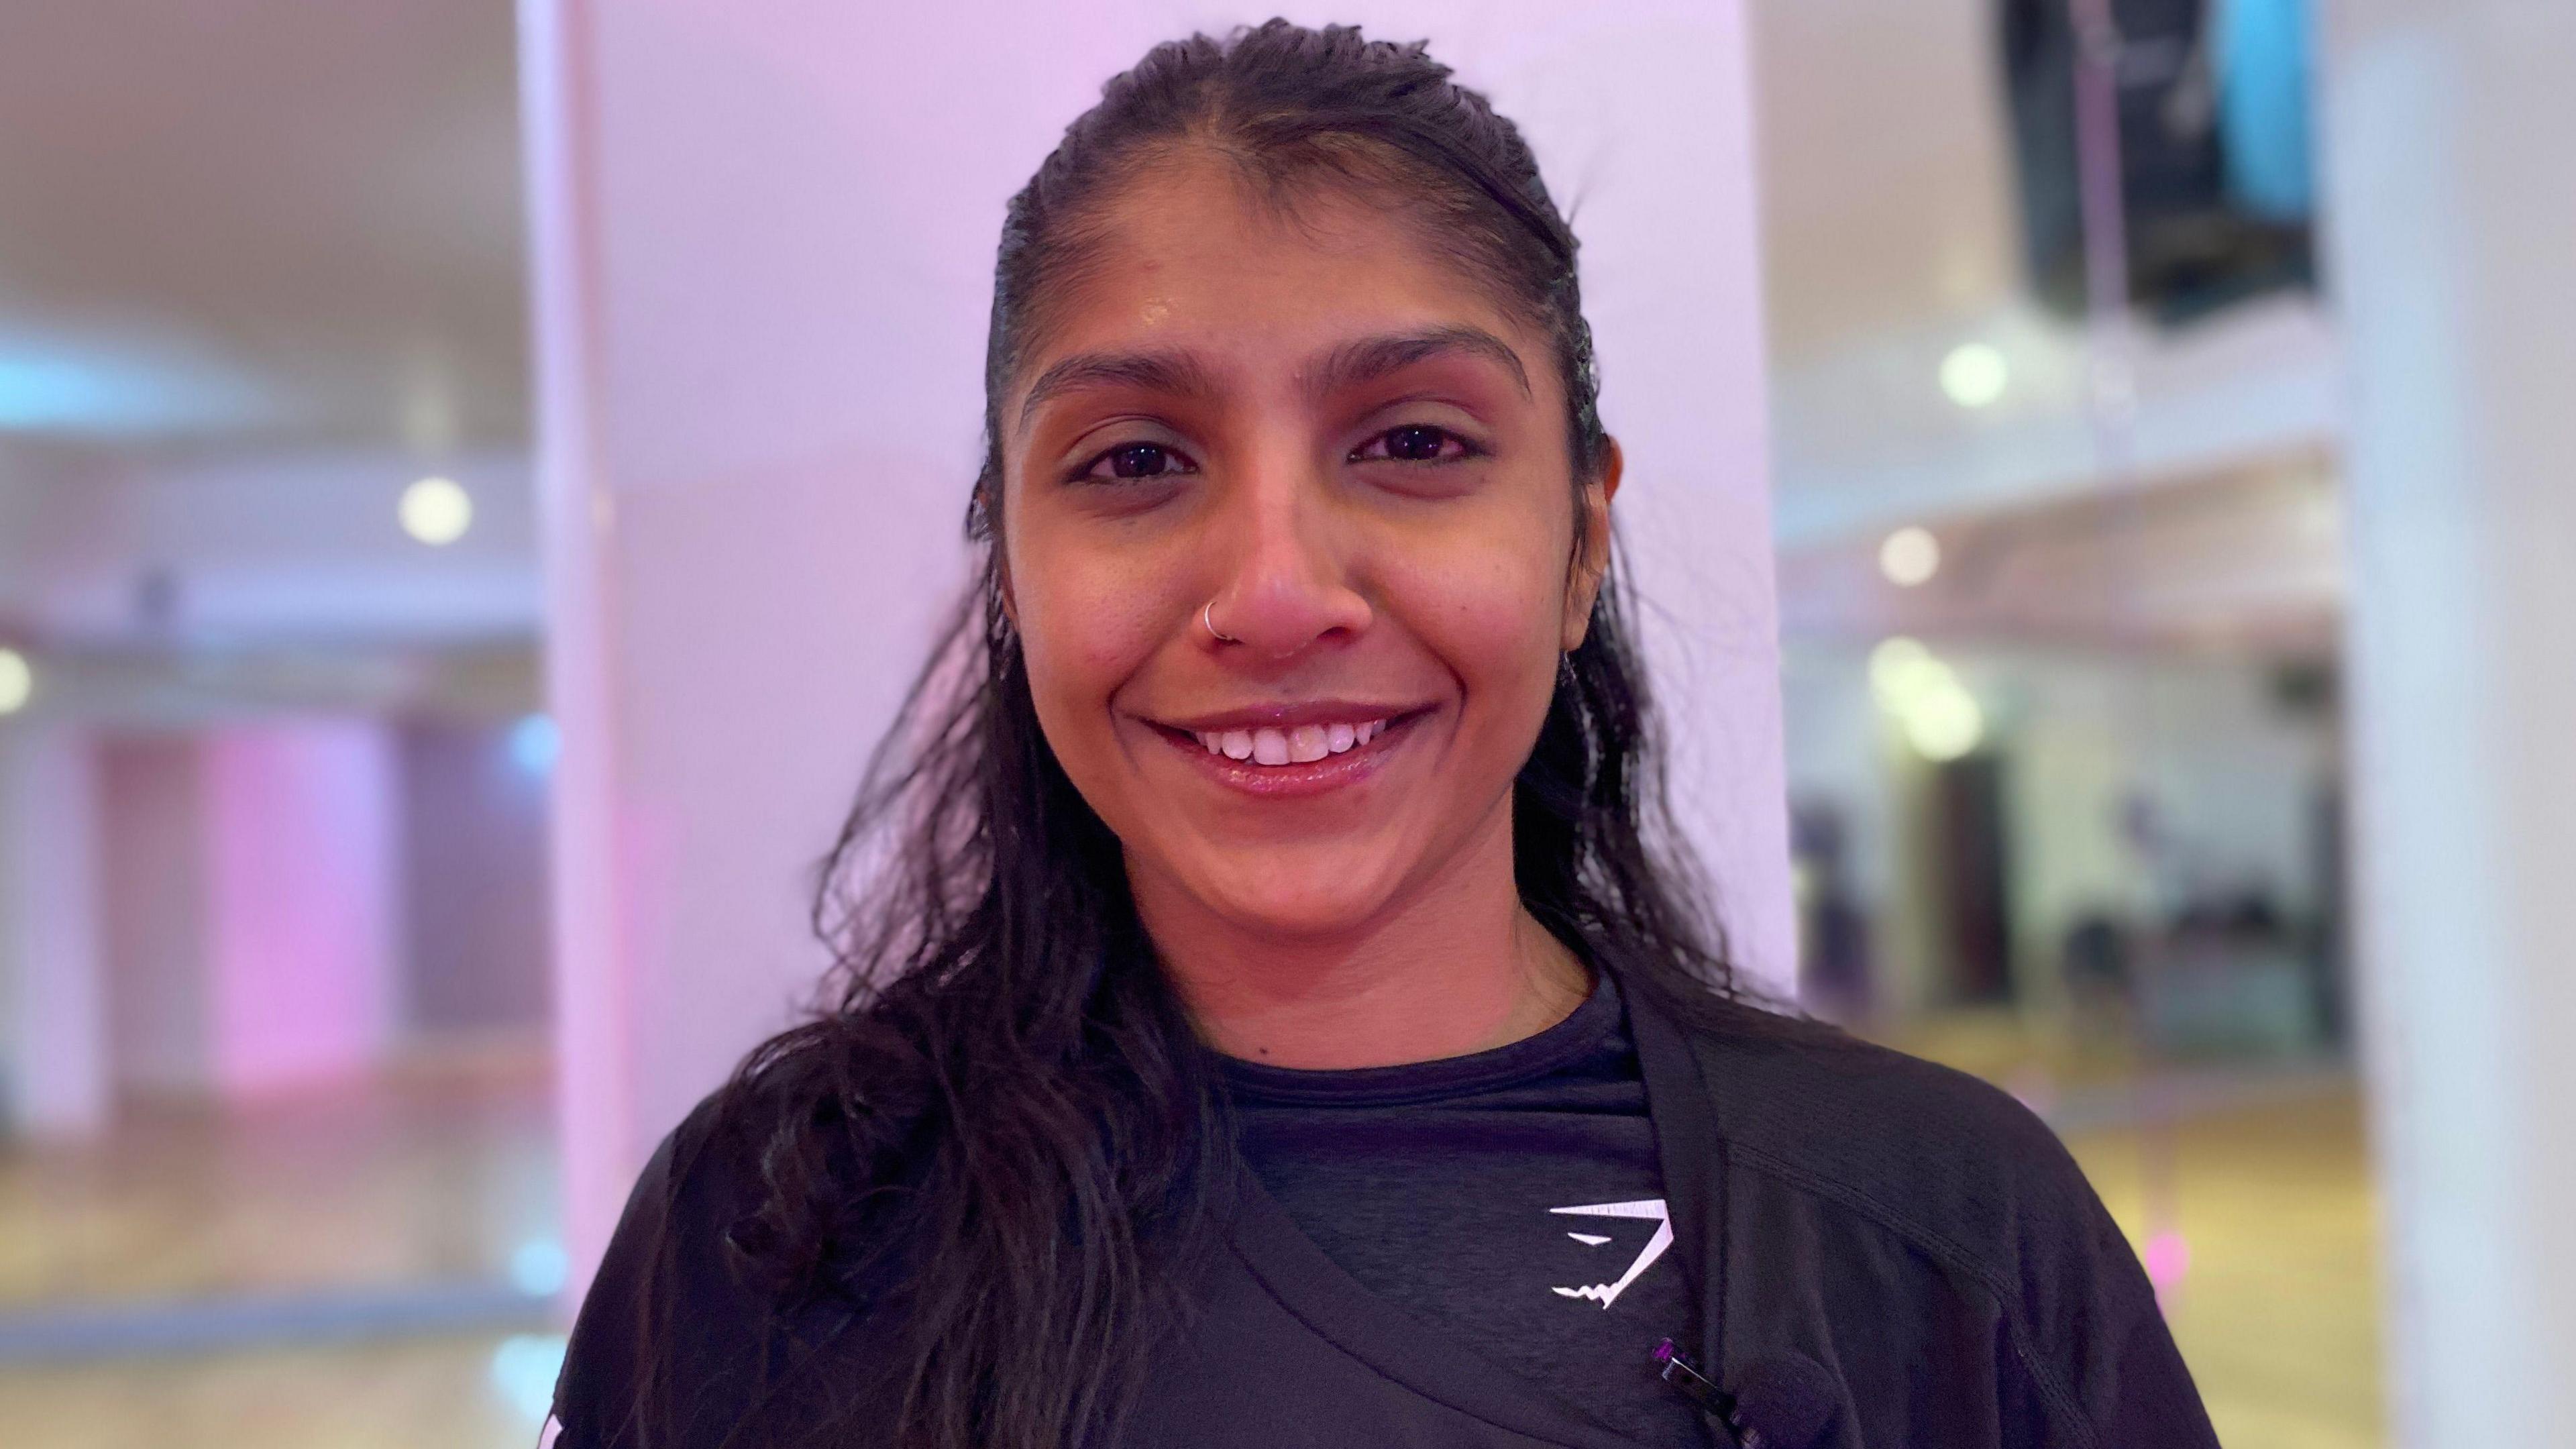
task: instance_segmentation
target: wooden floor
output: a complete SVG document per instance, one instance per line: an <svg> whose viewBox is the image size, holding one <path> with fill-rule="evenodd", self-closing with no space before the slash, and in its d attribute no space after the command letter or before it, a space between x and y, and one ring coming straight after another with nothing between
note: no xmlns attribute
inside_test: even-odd
<svg viewBox="0 0 2576 1449"><path fill-rule="evenodd" d="M2349 1090L2195 1119L2172 1133L2105 1131L2076 1135L2069 1146L2143 1256L2149 1236L2150 1182L2170 1181L2170 1205L2158 1217L2178 1227L2188 1266L2167 1296L2168 1317L2224 1443L2237 1449L2378 1449L2386 1443L2380 1393L2380 1317L2374 1213L2357 1099Z"/></svg>
<svg viewBox="0 0 2576 1449"><path fill-rule="evenodd" d="M514 1246L547 1233L554 1208L542 1074L502 1072L414 1079L227 1122L162 1114L105 1148L79 1153L0 1152L0 1313L77 1302L504 1273ZM2170 1134L2104 1124L2072 1131L2069 1143L2134 1241L2145 1247L2153 1202L2177 1224L2190 1258L2168 1301L2173 1326L2231 1449L2381 1449L2373 1212L2359 1115L2351 1089L2331 1083L2195 1116ZM532 1445L557 1338L493 1334L0 1369L0 1443L14 1449L492 1449Z"/></svg>
<svg viewBox="0 0 2576 1449"><path fill-rule="evenodd" d="M2379 1285L2375 1206L2358 1083L2339 1070L2283 1064L2225 1070L2185 1063L2149 1067L2118 1033L2082 1038L2032 1030L2009 1009L1943 1012L1873 1036L2004 1085L2055 1123L2134 1246L2151 1264L2150 1238L2170 1231L2180 1239L2183 1271L2164 1296L2169 1320L2224 1443L2235 1449L2379 1449L2387 1443L2381 1390ZM2178 1119L2180 1127L2143 1131L2134 1123Z"/></svg>
<svg viewBox="0 0 2576 1449"><path fill-rule="evenodd" d="M0 1312L57 1304L506 1277L523 1248L555 1240L559 1212L546 1061L521 1045L410 1057L380 1080L303 1091L224 1116L193 1105L131 1104L108 1140L84 1146L0 1146Z"/></svg>
<svg viewBox="0 0 2576 1449"><path fill-rule="evenodd" d="M538 1378L495 1371L518 1360L511 1339L469 1338L402 1341L342 1348L277 1350L166 1360L127 1361L37 1370L0 1370L0 1440L14 1449L532 1449L542 1423L512 1391Z"/></svg>
<svg viewBox="0 0 2576 1449"><path fill-rule="evenodd" d="M0 1322L105 1308L150 1323L159 1307L252 1297L285 1302L366 1292L397 1300L406 1287L507 1282L555 1245L559 1213L547 1063L523 1044L499 1043L410 1057L381 1079L303 1092L222 1116L178 1104L133 1103L110 1138L92 1145L0 1147ZM496 1332L39 1365L0 1363L0 1447L31 1449L521 1449L535 1442L559 1337Z"/></svg>

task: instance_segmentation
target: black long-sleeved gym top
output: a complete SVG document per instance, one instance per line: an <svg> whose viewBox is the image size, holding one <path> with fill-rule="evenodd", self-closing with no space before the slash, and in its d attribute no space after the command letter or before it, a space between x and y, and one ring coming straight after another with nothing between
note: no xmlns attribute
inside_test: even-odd
<svg viewBox="0 0 2576 1449"><path fill-rule="evenodd" d="M1794 1360L1813 1365L1834 1412L1810 1442L1821 1449L2202 1449L2217 1442L2136 1257L2054 1134L2008 1095L1970 1077L1806 1024L1727 1025L1743 1009L1678 1011L1646 991L1623 992L1671 1239L1657 1257L1681 1276L1679 1346L1721 1390ZM1632 1449L1651 1441L1613 1426L1642 1420L1594 1411L1506 1350L1369 1290L1249 1171L1234 1184L1224 1243L1192 1286L1200 1310L1189 1334L1166 1342L1120 1442L1141 1447L1431 1445L1444 1449L1545 1445ZM890 1390L883 1316L779 1320L726 1270L720 1235L758 1200L749 1155L712 1139L703 1110L668 1138L641 1179L582 1310L556 1397L562 1449L647 1449L798 1442L798 1429ZM674 1420L649 1436L635 1413L639 1368L649 1357L667 1378Z"/></svg>

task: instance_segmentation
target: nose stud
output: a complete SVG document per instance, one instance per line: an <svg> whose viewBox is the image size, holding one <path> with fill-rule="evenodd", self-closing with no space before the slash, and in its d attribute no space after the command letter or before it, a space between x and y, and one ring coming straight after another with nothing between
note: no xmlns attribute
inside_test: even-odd
<svg viewBox="0 0 2576 1449"><path fill-rule="evenodd" d="M1212 599L1202 608L1202 624L1214 638L1223 643L1241 643L1239 639L1224 634L1216 629L1212 621Z"/></svg>

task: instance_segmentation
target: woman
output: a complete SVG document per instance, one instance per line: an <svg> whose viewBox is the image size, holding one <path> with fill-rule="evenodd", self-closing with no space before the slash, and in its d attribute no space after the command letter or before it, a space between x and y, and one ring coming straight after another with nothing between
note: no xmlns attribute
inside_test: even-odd
<svg viewBox="0 0 2576 1449"><path fill-rule="evenodd" d="M858 900L827 884L817 922L843 951L830 1008L765 1046L667 1142L641 1180L575 1333L556 1404L565 1445L1701 1445L2067 1445L2210 1444L2211 1434L2135 1260L2053 1137L1998 1092L1746 1002L1667 858L1645 700L1614 581L1610 518L1623 460L1601 424L1569 233L1517 132L1419 47L1273 23L1159 47L1076 123L1007 212L989 337L985 460L969 512L984 577L885 746L825 876L879 883Z"/></svg>

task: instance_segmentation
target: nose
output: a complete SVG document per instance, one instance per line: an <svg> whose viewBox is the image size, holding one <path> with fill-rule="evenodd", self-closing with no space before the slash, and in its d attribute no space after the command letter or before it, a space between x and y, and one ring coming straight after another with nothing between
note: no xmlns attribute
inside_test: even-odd
<svg viewBox="0 0 2576 1449"><path fill-rule="evenodd" d="M1238 475L1212 515L1207 544L1210 556L1224 560L1213 597L1203 612L1202 642L1218 652L1244 651L1257 658L1275 660L1296 656L1324 643L1356 637L1370 625L1373 610L1355 584L1351 541L1327 495L1330 485L1310 464L1290 465L1274 459Z"/></svg>

